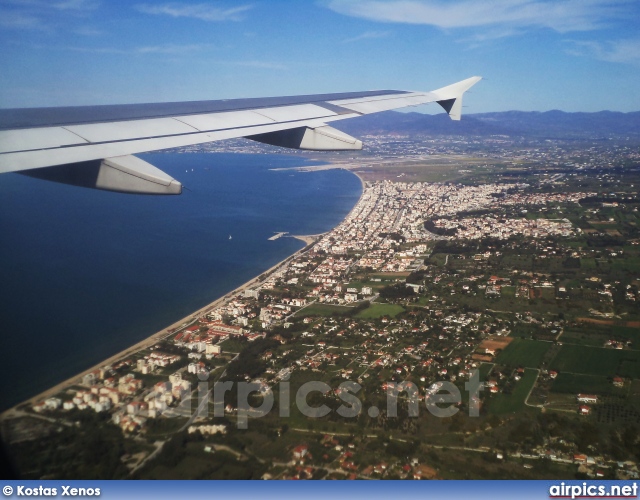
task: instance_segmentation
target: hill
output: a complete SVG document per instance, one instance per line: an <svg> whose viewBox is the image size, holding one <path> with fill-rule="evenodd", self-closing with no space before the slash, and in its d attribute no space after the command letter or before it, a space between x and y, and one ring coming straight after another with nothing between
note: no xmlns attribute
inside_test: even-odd
<svg viewBox="0 0 640 500"><path fill-rule="evenodd" d="M640 137L640 112L631 112L627 113L607 111L588 113L581 112L571 113L555 110L544 112L532 112L512 111L463 115L461 122L451 121L446 114L429 115L415 112L405 113L390 111L364 116L338 123L334 125L347 133L355 135L382 135L391 134L414 135L437 135L486 136L499 135L557 139Z"/></svg>

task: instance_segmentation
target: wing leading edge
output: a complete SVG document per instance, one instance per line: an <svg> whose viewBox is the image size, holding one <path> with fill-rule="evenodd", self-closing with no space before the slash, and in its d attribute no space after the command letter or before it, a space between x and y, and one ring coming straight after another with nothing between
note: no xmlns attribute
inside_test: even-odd
<svg viewBox="0 0 640 500"><path fill-rule="evenodd" d="M138 153L241 137L284 147L314 150L353 150L362 148L362 142L328 126L330 122L377 112L435 102L441 105L453 120L460 120L463 94L482 78L473 77L430 92L415 92L394 90L257 99L83 107L0 110L0 173L15 172L71 184L122 192L153 194L180 194L181 184L153 166L133 156Z"/></svg>

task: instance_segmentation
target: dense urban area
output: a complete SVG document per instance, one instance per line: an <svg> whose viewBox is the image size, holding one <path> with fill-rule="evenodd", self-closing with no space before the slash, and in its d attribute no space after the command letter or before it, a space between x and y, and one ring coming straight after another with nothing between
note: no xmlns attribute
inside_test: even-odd
<svg viewBox="0 0 640 500"><path fill-rule="evenodd" d="M81 376L58 393L12 409L2 416L2 432L18 469L25 478L408 479L506 479L579 478L638 479L640 412L640 151L636 138L532 139L503 136L474 137L391 135L364 136L367 148L361 155L308 153L305 158L331 163L299 169L348 168L363 179L363 196L344 221L328 233L311 238L304 249L211 308L188 319L148 347ZM244 140L181 149L181 153L218 151L271 152L269 148ZM326 415L310 417L297 403L298 389L311 381L316 383L304 399L312 409L327 408ZM455 387L459 397L454 403L438 399L446 387ZM247 411L236 387L252 382ZM214 383L233 383L223 397L213 396ZM474 375L483 384L476 396L469 387ZM272 410L261 415L259 409L272 397ZM356 408L356 416L341 416L339 409ZM452 410L444 417L434 407Z"/></svg>

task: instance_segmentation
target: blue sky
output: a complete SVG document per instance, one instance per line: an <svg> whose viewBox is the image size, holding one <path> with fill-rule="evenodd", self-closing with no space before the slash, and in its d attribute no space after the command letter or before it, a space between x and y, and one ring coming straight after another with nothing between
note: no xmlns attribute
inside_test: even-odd
<svg viewBox="0 0 640 500"><path fill-rule="evenodd" d="M640 110L640 3L635 0L418 0L390 1L356 0L211 2L147 0L0 0L0 108L196 100L383 89L431 90L474 75L486 77L466 100L466 112L563 109L567 111ZM437 112L435 106L422 111Z"/></svg>

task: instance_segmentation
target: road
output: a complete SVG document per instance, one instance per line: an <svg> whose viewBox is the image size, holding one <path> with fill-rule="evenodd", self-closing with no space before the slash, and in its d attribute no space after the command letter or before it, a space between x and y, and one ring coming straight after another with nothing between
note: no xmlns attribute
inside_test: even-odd
<svg viewBox="0 0 640 500"><path fill-rule="evenodd" d="M148 462L158 455L162 449L166 441L154 441L155 450L151 453L134 468L130 471L129 476L133 475L136 471L140 469Z"/></svg>

